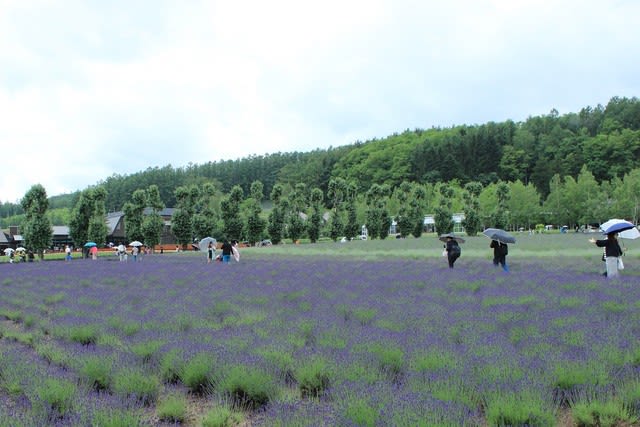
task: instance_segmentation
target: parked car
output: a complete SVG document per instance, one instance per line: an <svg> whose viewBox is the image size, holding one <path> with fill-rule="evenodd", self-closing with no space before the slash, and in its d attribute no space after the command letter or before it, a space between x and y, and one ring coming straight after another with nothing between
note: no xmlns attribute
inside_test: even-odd
<svg viewBox="0 0 640 427"><path fill-rule="evenodd" d="M271 240L267 239L265 239L260 242L260 246L271 246L272 244Z"/></svg>

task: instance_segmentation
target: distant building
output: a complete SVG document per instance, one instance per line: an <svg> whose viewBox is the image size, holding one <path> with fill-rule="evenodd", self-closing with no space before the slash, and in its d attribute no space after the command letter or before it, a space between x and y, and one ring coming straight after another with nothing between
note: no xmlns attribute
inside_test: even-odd
<svg viewBox="0 0 640 427"><path fill-rule="evenodd" d="M73 241L70 237L69 230L69 226L52 226L52 245L54 250L62 250L67 245L73 245Z"/></svg>
<svg viewBox="0 0 640 427"><path fill-rule="evenodd" d="M117 246L119 243L128 244L126 237L125 230L125 215L123 211L119 211L106 214L106 221L108 230L107 239L107 243L112 243ZM172 221L171 223L172 217L175 211L175 208L164 208L159 213L164 222L163 229L160 240L161 244L176 244L177 240L171 229ZM152 208L145 208L144 213L146 216L152 212Z"/></svg>
<svg viewBox="0 0 640 427"><path fill-rule="evenodd" d="M453 232L460 233L465 231L462 223L465 218L464 213L455 213L451 216L454 223L454 228ZM425 215L423 223L425 232L435 232L435 219L433 214Z"/></svg>

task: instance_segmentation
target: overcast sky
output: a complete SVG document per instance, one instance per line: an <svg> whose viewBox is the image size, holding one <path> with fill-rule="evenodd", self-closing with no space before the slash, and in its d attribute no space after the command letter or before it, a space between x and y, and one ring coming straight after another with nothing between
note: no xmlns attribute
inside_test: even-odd
<svg viewBox="0 0 640 427"><path fill-rule="evenodd" d="M42 183L50 196L85 188L113 174L130 174L155 166L179 166L279 152L306 151L384 137L403 130L507 120L524 121L528 116L546 114L555 107L561 115L606 102L613 96L637 97L640 91L640 0L575 0L540 1L518 0L323 0L252 0L203 1L189 0L0 0L0 133L1 160L0 201L18 201L33 184Z"/></svg>

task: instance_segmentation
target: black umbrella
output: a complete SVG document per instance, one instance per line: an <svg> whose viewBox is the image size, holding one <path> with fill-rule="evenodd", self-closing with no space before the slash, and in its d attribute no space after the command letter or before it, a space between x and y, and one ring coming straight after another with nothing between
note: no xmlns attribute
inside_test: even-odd
<svg viewBox="0 0 640 427"><path fill-rule="evenodd" d="M516 238L504 230L500 229L492 228L488 228L483 231L483 234L488 237L492 240L495 240L502 243L509 244L516 244Z"/></svg>
<svg viewBox="0 0 640 427"><path fill-rule="evenodd" d="M450 238L458 242L459 243L465 243L465 240L462 238L453 234L454 233L447 233L439 236L439 240L443 242L446 242L448 238Z"/></svg>

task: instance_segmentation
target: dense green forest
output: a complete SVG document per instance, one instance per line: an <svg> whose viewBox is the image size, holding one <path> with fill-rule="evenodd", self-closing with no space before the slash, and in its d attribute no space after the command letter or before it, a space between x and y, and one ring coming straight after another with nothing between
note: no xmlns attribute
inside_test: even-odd
<svg viewBox="0 0 640 427"><path fill-rule="evenodd" d="M581 173L588 171L598 187L622 179L634 169L640 168L640 101L636 98L613 97L606 106L586 107L577 112L561 115L553 109L548 115L530 117L522 122L509 121L476 125L464 125L442 128L406 130L384 138L308 152L277 153L177 167L155 167L129 175L114 175L88 186L102 186L106 191L106 211L122 210L134 191L156 185L165 206L176 206L175 188L212 183L219 193L225 194L238 185L247 196L254 181L261 181L267 200L276 184L281 184L287 195L297 184L304 184L309 189L317 188L327 195L331 179L341 178L356 186L355 191L363 196L373 185L384 185L394 189L404 182L423 184L453 183L455 187L463 188L466 183L477 182L486 188L499 182L520 183L537 191L540 207L548 200L555 186L564 185L568 179L578 180ZM49 197L53 224L67 224L71 210L79 199L80 192ZM19 220L22 211L20 205L0 202L0 225L5 227ZM327 198L324 205L331 207L331 200Z"/></svg>

